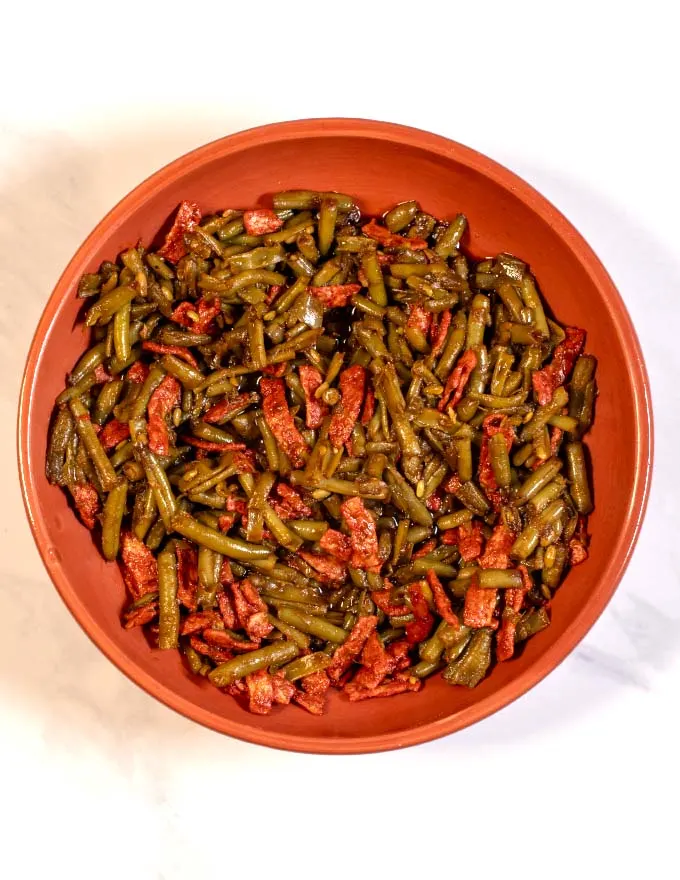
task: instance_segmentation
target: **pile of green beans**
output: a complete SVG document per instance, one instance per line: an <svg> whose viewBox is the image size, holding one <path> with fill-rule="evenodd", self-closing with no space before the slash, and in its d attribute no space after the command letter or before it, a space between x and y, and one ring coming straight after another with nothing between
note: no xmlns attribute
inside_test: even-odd
<svg viewBox="0 0 680 880"><path fill-rule="evenodd" d="M474 261L461 246L468 226L462 214L444 222L407 200L368 224L352 196L297 190L273 196L274 231L255 233L241 210L207 216L182 232L177 260L139 244L82 278L78 288L92 340L58 396L47 449L47 479L68 491L85 523L93 527L106 560L120 559L123 537L130 534L152 552L157 568L124 608L125 625L145 624L161 649L181 649L189 668L225 688L262 669L281 670L293 684L326 668L359 619L374 614L383 647L407 639L418 614L410 587L419 583L432 619L424 638L410 642L407 675L412 682L442 671L450 683L474 687L494 664L494 637L512 614L512 638L517 645L549 625L548 603L571 565L587 557L586 518L593 506L584 436L593 421L595 360L547 313L527 265L510 254ZM375 523L379 565L338 557L333 576L313 563L330 557L322 542L328 529L353 537L340 505L359 498ZM247 578L265 605L269 632L259 637L220 622L220 595ZM196 650L197 639L184 632L188 618L210 612L213 628L256 645L240 653ZM299 449L293 451L264 409L260 383L281 378ZM169 376L179 384L178 397L162 415L170 444L154 451L150 401ZM484 565L483 549L501 525L512 535L505 564ZM483 626L469 622L466 606L471 588L496 595ZM198 552L193 598L183 594L182 552ZM367 382L350 417L350 370L362 367ZM429 583L434 572L459 623L446 619ZM293 490L306 512L292 513L276 486ZM346 439L334 443L335 416L351 419ZM319 380L310 397L302 369L312 367ZM477 552L465 548L470 534L480 539Z"/></svg>

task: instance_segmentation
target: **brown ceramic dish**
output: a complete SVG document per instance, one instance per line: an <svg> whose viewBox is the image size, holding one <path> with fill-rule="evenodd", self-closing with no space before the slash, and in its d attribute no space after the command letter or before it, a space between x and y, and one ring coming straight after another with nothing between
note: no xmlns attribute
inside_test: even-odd
<svg viewBox="0 0 680 880"><path fill-rule="evenodd" d="M241 132L200 148L163 168L135 189L106 216L75 254L47 303L28 356L19 410L19 462L25 503L33 534L49 574L73 615L94 642L131 679L168 706L213 729L256 743L307 752L346 753L378 751L424 742L465 727L503 707L535 685L566 657L599 617L621 579L636 540L647 501L652 455L652 430L648 383L636 334L618 292L597 257L571 224L533 188L497 163L455 142L408 127L362 120L326 119L282 123ZM85 348L86 337L76 318L80 305L75 296L77 279L138 240L150 243L183 198L195 201L207 212L231 206L250 207L274 190L300 187L356 193L365 212L375 212L404 199L417 198L427 211L444 218L462 210L469 217L471 237L466 245L477 258L507 250L529 262L551 309L560 321L587 329L587 351L597 357L599 394L595 423L587 439L593 466L596 507L589 524L592 537L590 560L571 571L552 603L552 626L529 642L520 657L499 665L477 689L453 688L435 678L418 694L352 704L334 692L326 715L319 718L294 709L256 717L206 682L200 683L183 668L178 653L152 650L139 630L123 631L118 620L125 590L117 567L103 560L90 535L68 508L65 493L47 483L44 473L47 430L54 399L63 386L65 374Z"/></svg>

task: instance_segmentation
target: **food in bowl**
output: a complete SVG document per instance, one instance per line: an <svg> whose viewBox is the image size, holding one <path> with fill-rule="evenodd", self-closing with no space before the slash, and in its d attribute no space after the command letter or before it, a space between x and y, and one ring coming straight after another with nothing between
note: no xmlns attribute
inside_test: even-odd
<svg viewBox="0 0 680 880"><path fill-rule="evenodd" d="M587 558L587 517L592 507L583 437L593 420L595 359L583 353L585 332L548 318L528 266L508 253L474 263L461 247L467 219L437 220L412 200L396 205L379 219L362 218L353 196L295 190L274 195L272 207L203 216L198 204L183 202L160 248L132 247L79 282L94 343L77 363L57 401L47 455L47 479L67 489L85 526L100 530L101 553L120 564L131 602L122 614L124 627L144 626L158 649L181 649L189 668L265 715L276 703L294 703L321 715L329 686L338 686L353 701L419 690L427 677L441 670L449 684L475 687L495 663L510 660L519 644L549 625L550 599L569 568Z"/></svg>

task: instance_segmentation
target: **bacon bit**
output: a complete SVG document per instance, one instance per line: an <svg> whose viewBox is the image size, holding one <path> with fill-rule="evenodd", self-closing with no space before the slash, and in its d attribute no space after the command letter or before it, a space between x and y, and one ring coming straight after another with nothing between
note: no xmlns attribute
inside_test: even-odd
<svg viewBox="0 0 680 880"><path fill-rule="evenodd" d="M308 518L312 517L313 513L312 509L306 504L298 491L286 483L278 482L275 488L276 493L283 499L283 503L290 512L289 518Z"/></svg>
<svg viewBox="0 0 680 880"><path fill-rule="evenodd" d="M227 514L223 514L218 517L218 529L224 533L228 533L235 523L237 518L237 513L229 513Z"/></svg>
<svg viewBox="0 0 680 880"><path fill-rule="evenodd" d="M81 482L73 484L69 488L75 505L81 520L88 529L92 530L96 523L96 517L100 510L100 501L99 496L95 488L91 483L85 482Z"/></svg>
<svg viewBox="0 0 680 880"><path fill-rule="evenodd" d="M206 643L196 635L191 635L189 641L192 648L198 653L207 656L215 662L220 663L233 659L233 653L229 650L214 645L210 645Z"/></svg>
<svg viewBox="0 0 680 880"><path fill-rule="evenodd" d="M532 374L532 383L539 405L545 405L551 401L555 390L564 383L571 372L577 357L583 349L586 334L584 330L573 327L565 327L566 338L556 346L551 363Z"/></svg>
<svg viewBox="0 0 680 880"><path fill-rule="evenodd" d="M427 555L436 548L437 544L437 540L434 538L423 543L423 544L417 551L412 554L412 559L417 559Z"/></svg>
<svg viewBox="0 0 680 880"><path fill-rule="evenodd" d="M105 383L111 380L112 376L108 373L104 366L100 362L96 367L94 371L95 384L100 384Z"/></svg>
<svg viewBox="0 0 680 880"><path fill-rule="evenodd" d="M583 516L579 516L576 530L574 535L571 539L568 546L569 556L569 561L572 566L580 564L587 560L589 555L587 547L588 545L588 538L586 528L587 519Z"/></svg>
<svg viewBox="0 0 680 880"><path fill-rule="evenodd" d="M203 416L203 421L212 424L223 422L230 416L239 410L258 402L259 396L255 392L239 394L232 398L224 400L212 406Z"/></svg>
<svg viewBox="0 0 680 880"><path fill-rule="evenodd" d="M289 457L294 467L303 467L306 453L307 446L294 421L289 409L286 397L284 382L280 379L260 379L260 392L262 396L262 407L265 420L278 442Z"/></svg>
<svg viewBox="0 0 680 880"><path fill-rule="evenodd" d="M356 496L349 498L340 505L340 510L349 531L352 554L349 564L354 568L359 568L374 572L379 572L382 565L379 554L378 541L375 522L370 513L366 508L362 499Z"/></svg>
<svg viewBox="0 0 680 880"><path fill-rule="evenodd" d="M237 698L241 697L246 692L247 688L245 682L240 679L228 686L222 689L225 693L232 697Z"/></svg>
<svg viewBox="0 0 680 880"><path fill-rule="evenodd" d="M515 438L514 430L506 415L498 414L490 414L485 417L482 428L483 432L478 469L478 477L480 485L495 508L499 506L502 500L498 488L491 464L489 452L489 438L499 433L503 435L506 443L506 447L509 453Z"/></svg>
<svg viewBox="0 0 680 880"><path fill-rule="evenodd" d="M357 272L357 277L362 287L368 287L369 285L368 279L364 270L361 266Z"/></svg>
<svg viewBox="0 0 680 880"><path fill-rule="evenodd" d="M435 513L441 509L443 502L443 495L441 489L437 489L433 494L429 496L425 503L428 510Z"/></svg>
<svg viewBox="0 0 680 880"><path fill-rule="evenodd" d="M409 611L407 604L392 604L391 597L391 588L371 592L371 598L377 608L387 616L399 616Z"/></svg>
<svg viewBox="0 0 680 880"><path fill-rule="evenodd" d="M309 365L301 365L299 368L299 376L305 397L305 412L306 426L311 429L317 429L322 423L329 410L328 406L321 400L315 398L315 392L323 382L323 377L318 369Z"/></svg>
<svg viewBox="0 0 680 880"><path fill-rule="evenodd" d="M394 696L400 694L408 692L416 692L420 690L422 686L422 680L410 677L408 679L396 681L389 681L372 689L357 687L351 682L344 687L344 691L347 695L350 701L358 701L373 698Z"/></svg>
<svg viewBox="0 0 680 880"><path fill-rule="evenodd" d="M491 537L488 539L484 553L479 562L481 568L506 569L510 567L510 561L509 554L514 542L515 538L511 530L502 524L495 526Z"/></svg>
<svg viewBox="0 0 680 880"><path fill-rule="evenodd" d="M183 237L194 230L202 218L202 213L197 204L186 201L182 201L178 209L171 228L166 235L164 243L156 253L175 265L188 252Z"/></svg>
<svg viewBox="0 0 680 880"><path fill-rule="evenodd" d="M430 330L431 334L431 348L430 357L435 357L439 355L443 349L452 320L451 310L445 310L441 315L438 327L433 320Z"/></svg>
<svg viewBox="0 0 680 880"><path fill-rule="evenodd" d="M127 423L118 421L117 419L113 418L106 424L99 435L99 439L104 449L107 451L113 448L123 441L128 439L130 435L129 426Z"/></svg>
<svg viewBox="0 0 680 880"><path fill-rule="evenodd" d="M438 407L439 411L444 412L448 406L455 407L460 401L471 374L477 364L477 356L473 349L469 349L459 358L455 367L448 376Z"/></svg>
<svg viewBox="0 0 680 880"><path fill-rule="evenodd" d="M388 645L387 650L390 655L395 659L397 673L406 669L411 665L409 654L411 646L406 639L401 639Z"/></svg>
<svg viewBox="0 0 680 880"><path fill-rule="evenodd" d="M334 583L343 582L346 578L346 568L344 564L337 560L329 556L314 553L306 551L298 551L298 555L314 569L316 579L323 583Z"/></svg>
<svg viewBox="0 0 680 880"><path fill-rule="evenodd" d="M195 302L189 301L182 301L174 310L169 319L196 334L212 333L214 319L222 312L218 302L209 303L204 297ZM198 314L198 319L192 318L189 313Z"/></svg>
<svg viewBox="0 0 680 880"><path fill-rule="evenodd" d="M273 626L268 619L268 612L264 610L251 615L246 624L246 631L250 637L258 642L271 633Z"/></svg>
<svg viewBox="0 0 680 880"><path fill-rule="evenodd" d="M476 559L481 555L483 547L483 535L481 522L477 520L457 526L457 542L462 559L466 562Z"/></svg>
<svg viewBox="0 0 680 880"><path fill-rule="evenodd" d="M351 297L358 293L361 289L361 284L339 284L337 285L329 285L318 287L307 287L308 292L321 302L325 308L335 308L347 306Z"/></svg>
<svg viewBox="0 0 680 880"><path fill-rule="evenodd" d="M410 602L411 608L415 618L413 622L407 624L405 628L405 637L408 643L412 645L419 643L428 637L434 624L434 616L430 613L427 600L424 595L422 582L416 582L408 585L407 591Z"/></svg>
<svg viewBox="0 0 680 880"><path fill-rule="evenodd" d="M254 714L263 715L268 715L272 707L273 699L273 688L271 677L265 668L249 674L245 678L249 699L249 711Z"/></svg>
<svg viewBox="0 0 680 880"><path fill-rule="evenodd" d="M454 527L441 533L441 543L448 546L457 546L458 542L458 527Z"/></svg>
<svg viewBox="0 0 680 880"><path fill-rule="evenodd" d="M181 435L180 440L184 443L209 452L243 451L247 449L246 444L233 442L219 442L209 441L188 435Z"/></svg>
<svg viewBox="0 0 680 880"><path fill-rule="evenodd" d="M430 328L433 316L431 312L426 311L422 305L417 303L409 305L408 309L409 315L406 326L410 328L420 330L427 338Z"/></svg>
<svg viewBox="0 0 680 880"><path fill-rule="evenodd" d="M452 609L450 600L434 570L428 570L426 577L433 594L435 608L440 616L453 627L457 629L459 626L459 621L457 616Z"/></svg>
<svg viewBox="0 0 680 880"><path fill-rule="evenodd" d="M502 615L500 628L497 633L496 657L499 662L505 661L511 658L514 654L516 626L520 618L520 613L526 594L532 585L531 578L525 565L519 565L519 569L522 574L523 587L516 589L508 589L504 591L504 599L505 605Z"/></svg>
<svg viewBox="0 0 680 880"><path fill-rule="evenodd" d="M324 669L304 677L301 681L302 692L298 691L294 694L293 700L312 714L319 715L323 714L325 706L326 694L330 686L330 681Z"/></svg>
<svg viewBox="0 0 680 880"><path fill-rule="evenodd" d="M245 230L248 235L258 236L270 234L278 231L284 226L284 221L273 211L269 209L254 209L243 212L243 222Z"/></svg>
<svg viewBox="0 0 680 880"><path fill-rule="evenodd" d="M333 656L332 662L326 670L331 682L338 682L361 652L369 637L377 629L378 619L376 615L360 616L344 643L337 648Z"/></svg>
<svg viewBox="0 0 680 880"><path fill-rule="evenodd" d="M498 624L494 617L498 595L498 590L480 588L477 584L476 576L473 576L472 582L465 595L465 601L463 615L464 625L475 628L490 627L496 628Z"/></svg>
<svg viewBox="0 0 680 880"><path fill-rule="evenodd" d="M195 368L199 368L196 360L189 350L185 346L166 345L150 341L144 341L141 346L145 350L160 354L171 354L185 361Z"/></svg>
<svg viewBox="0 0 680 880"><path fill-rule="evenodd" d="M461 489L462 483L460 479L456 474L451 474L442 485L443 490L448 494L455 494Z"/></svg>
<svg viewBox="0 0 680 880"><path fill-rule="evenodd" d="M362 426L367 427L373 417L375 410L375 394L370 384L367 388L363 407L361 415L361 422Z"/></svg>
<svg viewBox="0 0 680 880"><path fill-rule="evenodd" d="M362 231L369 237L379 242L385 247L393 247L397 248L406 246L413 250L421 250L425 249L429 246L425 240L418 238L410 238L392 233L386 228L379 225L374 218L362 227Z"/></svg>
<svg viewBox="0 0 680 880"><path fill-rule="evenodd" d="M250 605L244 595L238 582L234 581L230 586L233 598L233 603L239 627L244 629L250 616L254 613L254 609Z"/></svg>
<svg viewBox="0 0 680 880"><path fill-rule="evenodd" d="M121 561L120 565L124 581L129 593L135 601L147 594L156 591L158 587L157 562L151 550L131 532L124 529L121 533L120 547L121 551Z"/></svg>
<svg viewBox="0 0 680 880"><path fill-rule="evenodd" d="M141 361L137 361L131 365L126 374L126 379L135 384L143 384L147 377L149 372L149 367Z"/></svg>
<svg viewBox="0 0 680 880"><path fill-rule="evenodd" d="M280 293L283 288L283 285L271 285L265 297L265 302L267 305L271 305Z"/></svg>
<svg viewBox="0 0 680 880"><path fill-rule="evenodd" d="M341 399L334 410L329 427L329 437L334 448L339 449L348 441L359 416L363 400L366 381L366 371L361 365L355 365L341 372L339 380Z"/></svg>
<svg viewBox="0 0 680 880"><path fill-rule="evenodd" d="M151 622L159 614L159 605L157 601L152 601L140 607L127 610L123 615L123 625L124 629L128 630L132 628L145 625Z"/></svg>
<svg viewBox="0 0 680 880"><path fill-rule="evenodd" d="M229 495L226 500L226 509L230 512L235 512L241 515L242 517L246 515L248 510L248 502L244 499L238 498L233 495Z"/></svg>
<svg viewBox="0 0 680 880"><path fill-rule="evenodd" d="M197 605L198 580L197 561L197 553L194 548L178 547L176 551L178 584L177 597L179 602L191 611L196 611Z"/></svg>
<svg viewBox="0 0 680 880"><path fill-rule="evenodd" d="M553 427L551 431L550 438L550 452L552 457L556 457L564 434L563 430L557 427Z"/></svg>
<svg viewBox="0 0 680 880"><path fill-rule="evenodd" d="M286 679L284 672L280 670L271 675L274 703L281 705L288 705L296 692L294 684Z"/></svg>
<svg viewBox="0 0 680 880"><path fill-rule="evenodd" d="M358 687L374 688L381 684L387 676L395 671L397 664L395 657L391 656L386 650L377 634L373 631L367 640L362 651L360 660L362 667L353 678L352 684Z"/></svg>
<svg viewBox="0 0 680 880"><path fill-rule="evenodd" d="M345 563L349 562L352 554L352 549L350 539L344 534L337 530L329 528L324 534L319 541L319 546L327 553Z"/></svg>
<svg viewBox="0 0 680 880"><path fill-rule="evenodd" d="M149 447L152 452L162 455L167 455L170 447L170 439L169 430L165 420L175 407L179 405L181 397L181 388L179 383L174 377L167 375L152 394L147 407L148 417L148 425Z"/></svg>
<svg viewBox="0 0 680 880"><path fill-rule="evenodd" d="M269 376L275 378L281 378L285 373L288 365L284 362L278 364L266 365L262 370L263 375Z"/></svg>
<svg viewBox="0 0 680 880"><path fill-rule="evenodd" d="M219 614L214 611L203 611L190 614L183 620L180 631L180 635L191 635L209 628L215 628L222 624L222 620Z"/></svg>
<svg viewBox="0 0 680 880"><path fill-rule="evenodd" d="M249 641L237 638L232 634L220 628L209 627L204 630L203 635L204 640L208 643L231 651L242 652L246 652L257 649L260 643L259 639L256 641Z"/></svg>

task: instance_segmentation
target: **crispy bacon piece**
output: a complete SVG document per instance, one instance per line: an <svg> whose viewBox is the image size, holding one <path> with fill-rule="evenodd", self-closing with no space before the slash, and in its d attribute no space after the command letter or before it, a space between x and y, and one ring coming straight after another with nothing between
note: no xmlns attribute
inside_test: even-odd
<svg viewBox="0 0 680 880"><path fill-rule="evenodd" d="M352 555L352 549L349 537L342 533L334 529L329 528L324 534L319 541L320 548L330 555L346 563L349 562Z"/></svg>
<svg viewBox="0 0 680 880"><path fill-rule="evenodd" d="M478 520L474 520L457 527L457 541L462 560L468 562L478 558L482 552L483 542L482 523Z"/></svg>
<svg viewBox="0 0 680 880"><path fill-rule="evenodd" d="M340 509L350 534L350 540L352 552L350 564L353 568L359 568L374 572L379 572L382 564L379 555L378 541L375 522L373 518L360 497L350 497L340 505Z"/></svg>
<svg viewBox="0 0 680 880"><path fill-rule="evenodd" d="M505 569L510 568L510 563L509 554L514 542L515 537L511 530L502 524L495 526L492 535L488 540L483 554L480 559L480 565L482 568Z"/></svg>
<svg viewBox="0 0 680 880"><path fill-rule="evenodd" d="M450 406L454 407L460 402L471 374L477 364L477 356L473 349L468 349L458 360L455 367L448 376L438 407L439 411L443 412Z"/></svg>
<svg viewBox="0 0 680 880"><path fill-rule="evenodd" d="M339 284L337 285L329 285L317 287L309 287L307 290L327 308L332 308L345 307L351 298L361 290L361 284Z"/></svg>
<svg viewBox="0 0 680 880"><path fill-rule="evenodd" d="M497 434L502 434L505 440L506 447L509 452L515 439L514 430L506 415L498 414L490 414L485 417L482 427L483 432L478 469L478 478L480 485L496 509L502 500L498 491L498 487L491 464L489 452L489 438Z"/></svg>
<svg viewBox="0 0 680 880"><path fill-rule="evenodd" d="M202 218L202 212L196 203L182 201L179 207L171 228L166 235L164 243L157 254L175 265L188 252L183 237L194 230Z"/></svg>
<svg viewBox="0 0 680 880"><path fill-rule="evenodd" d="M412 611L415 619L406 625L405 630L405 637L408 643L412 645L419 643L428 637L434 624L434 616L430 613L427 600L424 595L422 582L416 582L408 585L407 591Z"/></svg>
<svg viewBox="0 0 680 880"><path fill-rule="evenodd" d="M505 661L513 657L515 642L515 633L525 595L532 586L531 578L525 565L517 566L522 574L523 588L504 590L504 609L502 615L500 627L496 635L496 657L499 662Z"/></svg>
<svg viewBox="0 0 680 880"><path fill-rule="evenodd" d="M294 701L311 713L317 715L322 715L325 707L326 695L330 685L330 681L327 674L323 669L302 678L301 683L302 691L297 691L293 697Z"/></svg>
<svg viewBox="0 0 680 880"><path fill-rule="evenodd" d="M126 610L123 615L123 625L124 629L128 630L135 627L146 625L156 618L159 612L159 605L157 601L151 601L139 607Z"/></svg>
<svg viewBox="0 0 680 880"><path fill-rule="evenodd" d="M490 627L496 628L498 624L494 617L498 595L498 591L494 589L483 589L478 586L474 576L473 581L466 592L463 616L463 621L465 625L473 628Z"/></svg>
<svg viewBox="0 0 680 880"><path fill-rule="evenodd" d="M333 446L339 450L349 439L353 428L359 417L363 400L366 381L366 371L361 365L355 365L342 371L339 380L341 399L334 410L329 427L329 437Z"/></svg>
<svg viewBox="0 0 680 880"><path fill-rule="evenodd" d="M202 298L197 301L183 301L175 308L170 317L172 321L184 327L195 334L211 333L214 328L213 323L215 318L222 312L218 301L209 302Z"/></svg>
<svg viewBox="0 0 680 880"><path fill-rule="evenodd" d="M426 575L427 581L432 591L434 600L434 604L438 614L448 623L453 627L457 629L459 626L459 620L452 608L451 602L434 570L429 570Z"/></svg>
<svg viewBox="0 0 680 880"><path fill-rule="evenodd" d="M149 447L155 454L167 455L170 447L170 438L168 426L165 420L175 407L179 405L181 397L181 388L179 382L173 377L167 374L152 394L147 407L148 417L148 425Z"/></svg>
<svg viewBox="0 0 680 880"><path fill-rule="evenodd" d="M178 601L190 611L196 611L198 587L197 552L193 547L176 547L178 588L177 593Z"/></svg>
<svg viewBox="0 0 680 880"><path fill-rule="evenodd" d="M249 711L254 714L265 715L269 714L272 707L273 699L273 688L271 677L266 669L262 669L249 674L245 678L249 700Z"/></svg>
<svg viewBox="0 0 680 880"><path fill-rule="evenodd" d="M136 361L127 371L125 378L129 381L135 384L143 384L147 377L149 372L149 367L141 361Z"/></svg>
<svg viewBox="0 0 680 880"><path fill-rule="evenodd" d="M371 598L378 609L388 616L398 616L408 612L408 606L405 604L393 604L391 597L391 587L384 589L371 592Z"/></svg>
<svg viewBox="0 0 680 880"><path fill-rule="evenodd" d="M281 378L286 373L287 363L283 362L278 364L270 364L265 366L262 370L262 374L273 378Z"/></svg>
<svg viewBox="0 0 680 880"><path fill-rule="evenodd" d="M401 639L389 644L387 648L388 653L394 658L396 665L396 671L399 672L408 668L411 664L409 653L412 647L406 639Z"/></svg>
<svg viewBox="0 0 680 880"><path fill-rule="evenodd" d="M408 310L409 314L406 326L410 328L420 330L427 338L432 322L433 313L426 311L422 305L416 303L411 305Z"/></svg>
<svg viewBox="0 0 680 880"><path fill-rule="evenodd" d="M147 340L142 343L142 349L159 354L171 354L183 360L195 368L198 368L198 363L190 351L185 346L166 345Z"/></svg>
<svg viewBox="0 0 680 880"><path fill-rule="evenodd" d="M551 363L532 374L532 383L537 400L541 406L551 402L554 391L565 382L572 370L575 362L583 348L586 334L584 330L573 327L566 327L564 340L556 346Z"/></svg>
<svg viewBox="0 0 680 880"><path fill-rule="evenodd" d="M158 589L157 562L151 550L131 532L127 530L122 530L120 539L121 561L120 565L124 581L129 593L135 601L145 595Z"/></svg>
<svg viewBox="0 0 680 880"><path fill-rule="evenodd" d="M280 218L271 209L254 209L243 212L243 222L245 230L248 235L258 236L270 234L278 231L284 226L284 221Z"/></svg>
<svg viewBox="0 0 680 880"><path fill-rule="evenodd" d="M226 399L212 406L202 417L203 421L212 424L218 424L225 421L232 415L248 406L257 402L259 398L257 393L241 393L232 398Z"/></svg>
<svg viewBox="0 0 680 880"><path fill-rule="evenodd" d="M223 625L229 629L234 629L237 623L235 611L230 597L226 591L219 591L216 596ZM220 582L222 586L228 587L234 582L232 573L227 560L225 560L222 565L220 576ZM226 579L223 575L225 564L229 569L229 579Z"/></svg>
<svg viewBox="0 0 680 880"><path fill-rule="evenodd" d="M392 674L396 669L398 660L387 652L376 632L372 632L367 640L362 651L360 660L362 668L357 672L352 681L353 684L359 687L374 688L381 684L387 676Z"/></svg>
<svg viewBox="0 0 680 880"><path fill-rule="evenodd" d="M381 243L382 247L407 247L412 250L425 250L428 246L426 241L420 238L411 238L392 233L386 228L379 225L374 218L362 227L363 233L369 237Z"/></svg>
<svg viewBox="0 0 680 880"><path fill-rule="evenodd" d="M191 635L209 628L214 628L220 625L222 622L220 615L214 611L202 611L189 614L182 622L180 631L181 635Z"/></svg>
<svg viewBox="0 0 680 880"><path fill-rule="evenodd" d="M434 538L424 542L420 548L412 554L412 559L417 559L428 555L431 551L435 549L437 545L437 540Z"/></svg>
<svg viewBox="0 0 680 880"><path fill-rule="evenodd" d="M265 420L270 429L285 452L289 456L294 467L302 467L307 450L307 445L295 424L287 403L283 379L262 379L260 381L260 392L262 396L262 407Z"/></svg>
<svg viewBox="0 0 680 880"><path fill-rule="evenodd" d="M220 628L208 627L203 630L203 639L208 643L235 652L246 652L254 650L259 647L259 641L249 641L237 638L232 634Z"/></svg>
<svg viewBox="0 0 680 880"><path fill-rule="evenodd" d="M129 427L127 423L118 421L117 419L113 418L105 425L98 436L101 443L105 450L108 451L116 446L121 442L128 439L130 435Z"/></svg>
<svg viewBox="0 0 680 880"><path fill-rule="evenodd" d="M375 411L375 394L370 384L367 388L363 408L361 414L361 423L365 428L370 423Z"/></svg>
<svg viewBox="0 0 680 880"><path fill-rule="evenodd" d="M96 366L94 372L95 384L101 384L110 381L112 377L101 363Z"/></svg>
<svg viewBox="0 0 680 880"><path fill-rule="evenodd" d="M569 561L572 566L583 563L588 557L588 538L586 530L586 517L579 516L576 530L573 536L569 542L568 550L569 554Z"/></svg>
<svg viewBox="0 0 680 880"><path fill-rule="evenodd" d="M191 635L189 639L190 644L197 653L207 656L215 662L220 663L225 662L233 658L233 654L230 650L213 645L208 644L195 635Z"/></svg>
<svg viewBox="0 0 680 880"><path fill-rule="evenodd" d="M368 615L359 618L344 643L337 648L333 656L332 662L326 671L332 682L338 682L359 655L369 637L376 629L378 621L377 616Z"/></svg>
<svg viewBox="0 0 680 880"><path fill-rule="evenodd" d="M443 349L452 320L451 310L446 310L441 313L440 319L438 325L433 321L430 328L431 346L430 357L435 357L439 355Z"/></svg>
<svg viewBox="0 0 680 880"><path fill-rule="evenodd" d="M422 686L422 680L415 678L409 678L402 680L396 680L388 681L372 689L355 686L353 682L346 684L343 690L347 695L350 701L358 701L373 698L393 696L408 692L416 692L420 690Z"/></svg>
<svg viewBox="0 0 680 880"><path fill-rule="evenodd" d="M332 557L301 550L297 554L314 569L316 578L323 583L336 583L344 581L346 577L346 568L345 564Z"/></svg>
<svg viewBox="0 0 680 880"><path fill-rule="evenodd" d="M323 401L315 397L315 393L323 381L322 375L318 369L310 365L301 365L299 368L299 376L305 397L305 412L306 426L311 429L316 429L322 424L323 420L329 411L328 407Z"/></svg>
<svg viewBox="0 0 680 880"><path fill-rule="evenodd" d="M296 692L294 684L286 679L283 671L278 671L271 675L273 691L273 697L274 703L281 705L288 705Z"/></svg>
<svg viewBox="0 0 680 880"><path fill-rule="evenodd" d="M441 509L443 502L443 491L440 487L426 499L426 508L432 512L437 513Z"/></svg>
<svg viewBox="0 0 680 880"><path fill-rule="evenodd" d="M94 486L88 482L79 482L68 487L70 491L80 518L84 525L89 529L93 529L96 523L96 517L100 510L100 501L99 496Z"/></svg>
<svg viewBox="0 0 680 880"><path fill-rule="evenodd" d="M298 490L283 482L276 483L275 489L289 513L288 518L307 518L312 517L313 511L304 501Z"/></svg>

